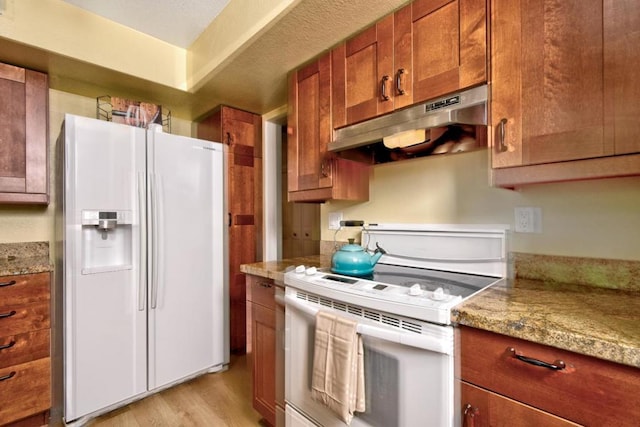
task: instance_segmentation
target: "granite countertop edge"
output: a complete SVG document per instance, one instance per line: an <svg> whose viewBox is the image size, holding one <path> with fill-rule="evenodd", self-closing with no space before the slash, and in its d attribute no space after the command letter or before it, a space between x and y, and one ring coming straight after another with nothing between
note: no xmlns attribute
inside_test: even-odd
<svg viewBox="0 0 640 427"><path fill-rule="evenodd" d="M640 367L640 333L637 327L640 322L640 292L566 284L545 280L518 279L510 280L504 279L465 301L452 310L452 322L456 325L462 325L481 329L634 367ZM283 284L285 271L288 267L302 265L330 268L330 257L318 255L276 261L242 264L241 272L272 279Z"/></svg>

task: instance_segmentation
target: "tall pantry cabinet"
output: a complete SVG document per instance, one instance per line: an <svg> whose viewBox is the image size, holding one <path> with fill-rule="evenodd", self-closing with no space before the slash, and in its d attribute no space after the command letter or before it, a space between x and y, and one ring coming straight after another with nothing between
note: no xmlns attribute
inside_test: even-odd
<svg viewBox="0 0 640 427"><path fill-rule="evenodd" d="M240 271L240 265L254 262L261 258L262 214L262 123L259 115L226 106L222 106L197 124L197 137L202 139L223 142L228 146L226 162L227 170L227 197L229 237L229 288L230 310L230 350L235 353L244 353L246 349L246 275Z"/></svg>

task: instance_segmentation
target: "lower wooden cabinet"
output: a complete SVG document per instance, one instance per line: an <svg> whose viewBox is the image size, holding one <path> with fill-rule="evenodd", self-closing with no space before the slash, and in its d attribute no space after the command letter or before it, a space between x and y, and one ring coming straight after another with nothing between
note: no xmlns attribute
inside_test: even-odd
<svg viewBox="0 0 640 427"><path fill-rule="evenodd" d="M637 397L640 393L640 369L486 331L461 326L458 330L460 341L461 386L463 419L467 426L507 426L514 427L537 426L560 426L577 424L603 427L640 426L640 407L637 403Z"/></svg>
<svg viewBox="0 0 640 427"><path fill-rule="evenodd" d="M253 406L271 426L276 426L276 318L275 285L273 280L247 274L247 295L248 331L248 336L251 340L247 344L248 354L250 354L252 369L252 396Z"/></svg>
<svg viewBox="0 0 640 427"><path fill-rule="evenodd" d="M47 424L47 413L51 406L51 369L50 346L50 273L45 273L0 277L0 425L9 425L32 426Z"/></svg>

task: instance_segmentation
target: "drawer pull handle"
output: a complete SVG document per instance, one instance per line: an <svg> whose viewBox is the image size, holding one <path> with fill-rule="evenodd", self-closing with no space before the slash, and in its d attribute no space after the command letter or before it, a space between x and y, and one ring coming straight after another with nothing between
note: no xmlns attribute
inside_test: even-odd
<svg viewBox="0 0 640 427"><path fill-rule="evenodd" d="M270 283L262 282L261 281L260 286L266 288L270 288L273 286Z"/></svg>
<svg viewBox="0 0 640 427"><path fill-rule="evenodd" d="M552 363L545 362L537 359L532 358L517 354L515 348L511 347L507 349L507 350L513 357L523 362L533 365L546 368L553 370L562 370L566 368L565 362L561 360L557 360Z"/></svg>
<svg viewBox="0 0 640 427"><path fill-rule="evenodd" d="M12 340L10 343L6 344L0 346L0 350L2 350L7 349L12 347L16 344L15 340Z"/></svg>
<svg viewBox="0 0 640 427"><path fill-rule="evenodd" d="M0 282L0 287L5 287L15 285L17 282L14 280L12 280L8 282Z"/></svg>
<svg viewBox="0 0 640 427"><path fill-rule="evenodd" d="M15 310L10 311L12 312L5 313L1 313L0 315L0 319L5 318L11 317L17 313Z"/></svg>
<svg viewBox="0 0 640 427"><path fill-rule="evenodd" d="M15 370L14 372L13 370L10 374L0 377L0 381L4 381L13 378L16 374Z"/></svg>

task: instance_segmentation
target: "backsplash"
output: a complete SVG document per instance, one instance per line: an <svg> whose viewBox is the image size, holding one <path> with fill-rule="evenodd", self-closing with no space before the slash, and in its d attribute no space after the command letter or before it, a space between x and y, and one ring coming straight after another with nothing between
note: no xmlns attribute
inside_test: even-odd
<svg viewBox="0 0 640 427"><path fill-rule="evenodd" d="M611 259L573 257L532 254L513 252L515 267L515 276L519 278L567 283L604 288L634 291L640 291L640 261L615 260Z"/></svg>
<svg viewBox="0 0 640 427"><path fill-rule="evenodd" d="M49 256L49 242L27 242L25 243L0 243L0 259L19 258L24 258Z"/></svg>

